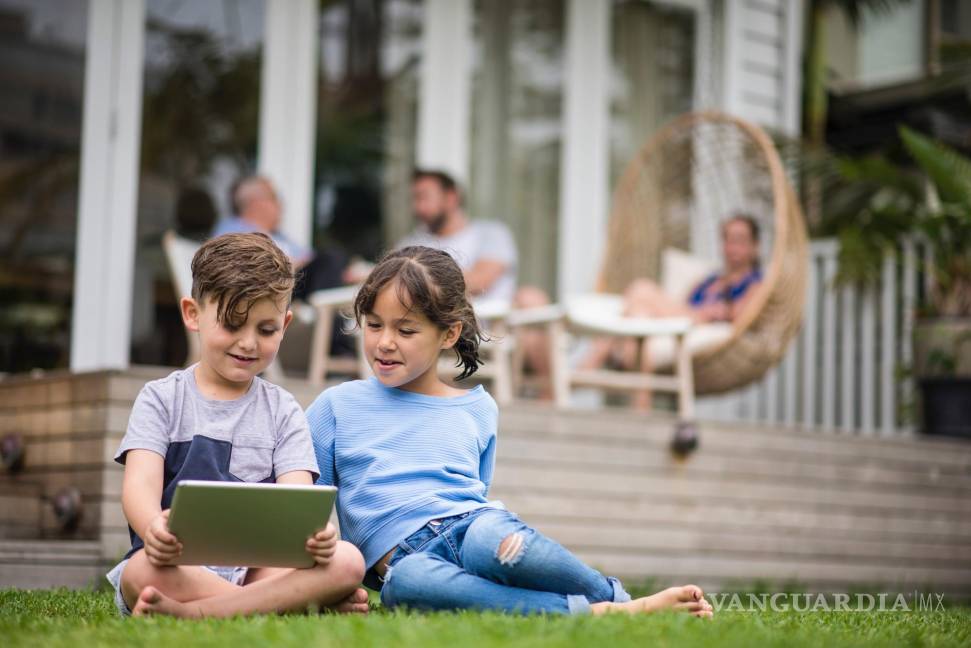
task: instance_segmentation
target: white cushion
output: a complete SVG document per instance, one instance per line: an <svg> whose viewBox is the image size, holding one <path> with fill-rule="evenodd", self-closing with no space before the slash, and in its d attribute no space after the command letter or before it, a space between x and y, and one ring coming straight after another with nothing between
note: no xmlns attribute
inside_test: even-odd
<svg viewBox="0 0 971 648"><path fill-rule="evenodd" d="M651 318L629 317L623 316L623 296L604 293L587 293L568 297L565 306L566 315L573 326L592 332L626 336L670 335L687 331L692 325L691 319L686 317Z"/></svg>
<svg viewBox="0 0 971 648"><path fill-rule="evenodd" d="M733 329L732 324L727 322L716 322L693 326L685 338L687 346L692 356L720 345L731 337ZM674 338L670 336L657 336L649 339L648 344L648 354L651 361L652 370L662 369L673 365L675 360L674 353Z"/></svg>
<svg viewBox="0 0 971 648"><path fill-rule="evenodd" d="M686 302L694 288L710 275L719 271L720 267L717 260L693 255L677 248L667 248L662 252L661 269L661 287L664 292L673 298L681 302Z"/></svg>

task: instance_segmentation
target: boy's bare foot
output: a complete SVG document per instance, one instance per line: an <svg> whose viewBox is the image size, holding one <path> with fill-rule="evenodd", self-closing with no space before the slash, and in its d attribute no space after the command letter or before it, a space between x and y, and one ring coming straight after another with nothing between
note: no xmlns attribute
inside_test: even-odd
<svg viewBox="0 0 971 648"><path fill-rule="evenodd" d="M329 607L330 611L343 614L367 614L369 611L369 597L367 592L364 588L359 588L341 601L334 605Z"/></svg>
<svg viewBox="0 0 971 648"><path fill-rule="evenodd" d="M713 614L713 609L711 605L704 597L701 588L694 585L685 585L666 589L649 596L622 603L610 602L595 603L591 607L593 614L602 614L616 612L625 612L630 614L647 613L668 610L688 612L694 616L710 618Z"/></svg>
<svg viewBox="0 0 971 648"><path fill-rule="evenodd" d="M202 615L196 607L184 604L166 596L152 586L146 586L140 593L137 601L132 611L133 616L165 615L186 618L197 618Z"/></svg>

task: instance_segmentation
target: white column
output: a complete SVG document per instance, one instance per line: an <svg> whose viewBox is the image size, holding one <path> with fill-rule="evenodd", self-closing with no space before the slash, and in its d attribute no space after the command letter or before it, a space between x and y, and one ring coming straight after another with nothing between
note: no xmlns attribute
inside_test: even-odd
<svg viewBox="0 0 971 648"><path fill-rule="evenodd" d="M471 80L472 0L426 0L424 4L423 43L419 88L417 161L419 166L442 169L452 174L465 185L468 181L470 129Z"/></svg>
<svg viewBox="0 0 971 648"><path fill-rule="evenodd" d="M141 120L145 9L145 0L93 0L89 3L85 70L79 201L70 366L73 371L128 367L129 355Z"/></svg>
<svg viewBox="0 0 971 648"><path fill-rule="evenodd" d="M722 80L721 84L722 92L722 109L730 114L737 115L743 112L741 78L741 57L742 41L741 0L725 0L722 10L722 47L720 68L722 72Z"/></svg>
<svg viewBox="0 0 971 648"><path fill-rule="evenodd" d="M785 29L784 54L784 78L782 86L782 126L786 135L798 136L801 130L802 86L802 44L806 15L803 0L791 0L783 5L786 13L783 20Z"/></svg>
<svg viewBox="0 0 971 648"><path fill-rule="evenodd" d="M266 4L265 35L262 60L258 170L273 181L284 201L283 232L294 241L304 245L311 244L317 88L318 0L269 0Z"/></svg>
<svg viewBox="0 0 971 648"><path fill-rule="evenodd" d="M610 17L610 3L584 0L570 0L568 8L566 46L566 75L564 93L558 255L558 290L560 298L571 293L590 290L594 287L600 267L606 235L609 194L608 181L609 125Z"/></svg>

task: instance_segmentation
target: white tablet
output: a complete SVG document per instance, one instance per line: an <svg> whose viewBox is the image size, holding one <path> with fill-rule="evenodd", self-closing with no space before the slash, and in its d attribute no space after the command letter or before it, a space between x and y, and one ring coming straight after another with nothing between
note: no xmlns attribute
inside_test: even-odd
<svg viewBox="0 0 971 648"><path fill-rule="evenodd" d="M277 484L184 480L177 485L169 517L169 530L179 538L183 546L182 554L175 562L182 565L233 565L255 567L311 567L314 563L313 557L306 551L305 544L309 537L326 526L331 515L337 492L336 487Z"/></svg>

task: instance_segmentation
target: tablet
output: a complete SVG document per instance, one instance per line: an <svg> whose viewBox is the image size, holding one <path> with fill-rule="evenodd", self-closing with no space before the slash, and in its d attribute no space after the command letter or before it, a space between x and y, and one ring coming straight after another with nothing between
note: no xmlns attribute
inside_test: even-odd
<svg viewBox="0 0 971 648"><path fill-rule="evenodd" d="M328 524L337 494L336 487L280 484L184 480L177 485L169 517L169 529L183 544L183 552L174 563L184 565L227 565L257 567L311 567L315 561L305 548L307 539Z"/></svg>

